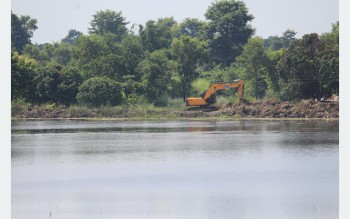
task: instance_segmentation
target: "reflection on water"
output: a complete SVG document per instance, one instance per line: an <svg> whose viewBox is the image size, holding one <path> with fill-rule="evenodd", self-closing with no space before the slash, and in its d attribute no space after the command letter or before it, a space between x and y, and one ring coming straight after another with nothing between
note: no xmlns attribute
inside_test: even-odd
<svg viewBox="0 0 350 219"><path fill-rule="evenodd" d="M338 218L338 121L313 121L253 121L209 122L185 121L163 122L71 121L20 121L12 122L12 218L203 218Z"/></svg>

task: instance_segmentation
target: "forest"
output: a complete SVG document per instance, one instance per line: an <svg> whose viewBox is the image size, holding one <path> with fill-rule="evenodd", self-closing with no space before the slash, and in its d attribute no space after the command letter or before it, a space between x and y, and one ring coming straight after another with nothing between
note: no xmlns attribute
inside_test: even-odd
<svg viewBox="0 0 350 219"><path fill-rule="evenodd" d="M236 79L245 79L245 98L251 101L275 98L282 101L296 102L307 99L319 100L339 93L339 21L330 25L329 32L319 35L315 33L306 34L296 39L297 32L289 28L278 36L271 36L265 39L255 35L255 30L250 23L255 17L250 13L244 2L235 0L219 0L209 5L204 15L206 20L187 18L182 21L177 21L171 16L148 21L143 25L130 25L121 11L105 10L96 12L92 17L87 35L72 28L61 41L41 44L32 44L31 39L38 28L36 19L26 15L11 14L11 98L12 104L18 103L35 105L52 104L59 106L84 106L91 107L114 106L132 106L148 103L160 108L175 100L183 104L187 97L198 96L214 82L229 82ZM229 101L238 101L233 91L222 91L221 95Z"/></svg>

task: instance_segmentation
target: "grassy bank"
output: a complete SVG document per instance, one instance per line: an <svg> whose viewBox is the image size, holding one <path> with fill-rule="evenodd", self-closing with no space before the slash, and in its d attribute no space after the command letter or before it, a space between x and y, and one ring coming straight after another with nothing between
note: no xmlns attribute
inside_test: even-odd
<svg viewBox="0 0 350 219"><path fill-rule="evenodd" d="M310 119L314 118L333 119L339 118L339 102L319 102L311 100L306 100L296 103L281 102L276 100L267 100L251 102L247 101L243 103L220 102L215 106L215 110L202 109L190 110L179 100L176 100L163 107L155 107L154 105L145 103L134 105L106 106L100 107L92 107L75 105L69 106L65 106L53 104L33 105L22 101L16 101L12 102L12 119L103 119L134 120L171 120L188 119L205 120L209 119L224 120L249 119Z"/></svg>

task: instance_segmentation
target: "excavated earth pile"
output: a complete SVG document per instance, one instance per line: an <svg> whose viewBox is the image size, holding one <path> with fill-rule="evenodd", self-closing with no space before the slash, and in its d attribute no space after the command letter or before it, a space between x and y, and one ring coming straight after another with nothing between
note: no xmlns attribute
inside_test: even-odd
<svg viewBox="0 0 350 219"><path fill-rule="evenodd" d="M224 107L220 109L221 113L228 116L236 116L248 118L339 118L339 102L323 102L311 100L304 100L298 103L293 103L283 102L272 100L262 101L258 101L251 103L246 100L242 102L233 104L231 102Z"/></svg>

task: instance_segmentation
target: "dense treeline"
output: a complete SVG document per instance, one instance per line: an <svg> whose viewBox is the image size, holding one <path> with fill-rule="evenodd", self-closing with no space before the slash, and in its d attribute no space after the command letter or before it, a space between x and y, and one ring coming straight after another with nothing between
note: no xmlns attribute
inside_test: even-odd
<svg viewBox="0 0 350 219"><path fill-rule="evenodd" d="M221 0L211 4L205 14L206 21L190 18L177 23L172 16L149 21L144 25L128 27L128 23L121 12L108 10L96 12L92 17L87 35L75 30L70 30L65 38L58 42L42 44L32 44L30 39L37 28L37 20L26 16L19 16L12 13L11 31L12 45L11 82L12 88L11 99L24 101L35 104L54 103L63 105L82 104L90 106L133 104L144 101L160 106L165 105L170 98L180 98L184 99L190 95L198 95L214 82L225 82L240 78L245 79L246 83L245 97L249 99L278 98L282 100L319 99L339 92L339 23L334 23L331 31L320 36L314 33L308 34L297 40L295 31L288 29L280 36L272 36L265 39L253 35L256 30L249 24L254 18L242 1L230 0Z"/></svg>

